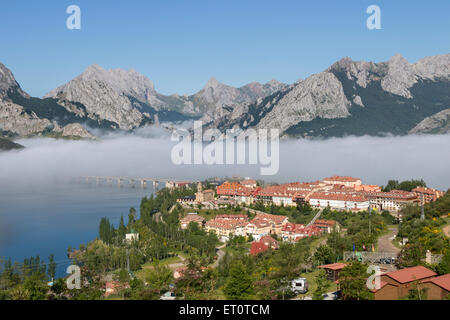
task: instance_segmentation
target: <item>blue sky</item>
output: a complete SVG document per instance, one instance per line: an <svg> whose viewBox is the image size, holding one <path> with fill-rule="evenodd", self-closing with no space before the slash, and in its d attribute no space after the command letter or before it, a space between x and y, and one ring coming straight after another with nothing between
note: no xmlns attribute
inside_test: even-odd
<svg viewBox="0 0 450 320"><path fill-rule="evenodd" d="M48 0L34 1L16 0L2 3L0 14L1 45L0 50L0 61L12 70L21 86L32 95L40 96L78 75L89 65L95 63L105 68L134 69L153 80L158 91L165 94L191 94L201 89L210 77L214 76L220 81L233 86L240 86L253 81L265 82L274 79L289 83L321 71L346 55L355 60L384 61L399 52L412 63L425 56L450 53L450 0L425 1L337 0L317 0L313 1L287 0L268 1L264 0L139 0L117 1L93 0ZM381 30L367 30L366 25L366 7L376 3L381 9ZM81 8L81 30L67 30L66 25L66 8L74 3Z"/></svg>

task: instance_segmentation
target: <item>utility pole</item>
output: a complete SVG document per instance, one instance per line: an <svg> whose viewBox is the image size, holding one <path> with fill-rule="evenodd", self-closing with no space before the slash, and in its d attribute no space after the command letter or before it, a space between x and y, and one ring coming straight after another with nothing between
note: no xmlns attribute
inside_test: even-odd
<svg viewBox="0 0 450 320"><path fill-rule="evenodd" d="M130 270L129 255L129 250L127 247L126 251L127 257L127 270L128 274L130 274Z"/></svg>
<svg viewBox="0 0 450 320"><path fill-rule="evenodd" d="M371 204L369 204L369 238L371 235L371 215L372 209Z"/></svg>
<svg viewBox="0 0 450 320"><path fill-rule="evenodd" d="M424 195L425 194L421 193L421 220L425 220L424 207Z"/></svg>

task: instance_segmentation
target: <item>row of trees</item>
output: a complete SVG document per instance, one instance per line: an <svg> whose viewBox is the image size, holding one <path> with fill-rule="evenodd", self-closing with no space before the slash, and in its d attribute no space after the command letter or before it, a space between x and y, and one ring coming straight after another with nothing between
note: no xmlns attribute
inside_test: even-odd
<svg viewBox="0 0 450 320"><path fill-rule="evenodd" d="M0 264L0 300L11 299L17 299L36 300L45 298L49 289L47 282L51 281L55 278L56 270L56 264L53 253L51 254L47 263L41 260L39 256L24 259L23 263L13 262L9 259Z"/></svg>
<svg viewBox="0 0 450 320"><path fill-rule="evenodd" d="M392 190L400 190L409 191L409 192L413 189L417 187L425 187L427 186L424 180L423 179L417 180L419 179L410 179L412 180L407 180L400 182L397 180L389 180L386 186L382 187L382 191L387 192L391 191Z"/></svg>

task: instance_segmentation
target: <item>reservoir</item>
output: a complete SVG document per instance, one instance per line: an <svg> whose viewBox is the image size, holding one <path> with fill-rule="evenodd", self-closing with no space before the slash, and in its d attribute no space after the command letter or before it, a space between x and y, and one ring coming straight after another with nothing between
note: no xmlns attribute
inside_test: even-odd
<svg viewBox="0 0 450 320"><path fill-rule="evenodd" d="M48 256L53 253L57 262L57 272L59 276L63 275L69 263L67 256L67 247L79 248L80 244L94 240L98 235L98 228L101 217L107 217L117 228L122 214L126 224L130 207L134 207L138 213L141 200L144 196L150 196L154 191L151 182L146 189L137 185L133 188L126 184L120 188L115 184L109 185L105 183L98 185L94 182L56 182L52 184L47 183L43 185L0 185L0 259L9 259L22 263L25 258L38 255L42 261L48 262Z"/></svg>

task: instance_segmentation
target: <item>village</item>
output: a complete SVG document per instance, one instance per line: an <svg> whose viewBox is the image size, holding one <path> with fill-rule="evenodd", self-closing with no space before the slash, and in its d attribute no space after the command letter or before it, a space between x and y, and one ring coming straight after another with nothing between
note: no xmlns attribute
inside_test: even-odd
<svg viewBox="0 0 450 320"><path fill-rule="evenodd" d="M196 196L189 196L177 199L178 203L188 210L198 208L218 209L228 206L249 206L257 202L269 205L292 207L307 203L318 212L308 225L291 223L286 216L270 214L252 209L247 209L256 216L250 221L247 215L218 215L213 219L208 220L194 212L190 212L180 220L181 228L185 228L192 222L198 224L207 231L214 231L222 242L228 241L230 236L251 236L254 240L259 241L265 236L276 235L284 241L295 241L325 232L329 233L335 228L339 232L339 225L333 220L318 219L322 210L326 208L334 210L357 212L371 210L380 212L386 210L401 221L401 215L397 214L401 208L411 205L419 205L431 202L443 196L444 192L435 189L423 187L415 187L411 192L400 190L392 190L388 192L382 192L380 186L363 184L361 179L345 176L332 176L321 181L309 182L297 182L261 187L254 179L246 179L239 181L226 181L217 186L215 190L209 189L203 190L202 184L198 183ZM173 187L183 187L190 186L187 182L174 183Z"/></svg>

